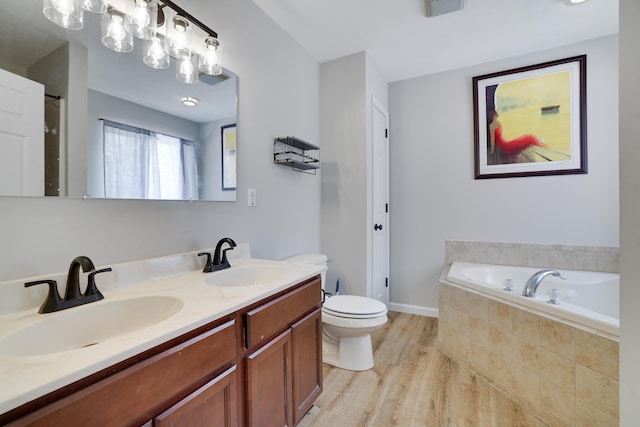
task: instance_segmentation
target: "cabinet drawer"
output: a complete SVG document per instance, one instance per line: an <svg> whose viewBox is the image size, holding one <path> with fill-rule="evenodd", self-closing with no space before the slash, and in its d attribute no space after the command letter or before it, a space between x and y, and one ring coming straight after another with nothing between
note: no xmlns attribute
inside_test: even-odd
<svg viewBox="0 0 640 427"><path fill-rule="evenodd" d="M318 276L306 284L253 310L250 311L245 314L245 348L251 348L262 343L280 333L290 326L294 322L313 309L321 305L321 284L320 277Z"/></svg>
<svg viewBox="0 0 640 427"><path fill-rule="evenodd" d="M94 425L107 426L140 425L176 401L201 386L206 378L235 359L237 353L236 338L236 322L232 320L205 333L156 355L60 400L52 403L8 425L50 426L54 425L75 426L87 426Z"/></svg>
<svg viewBox="0 0 640 427"><path fill-rule="evenodd" d="M205 385L157 417L153 423L153 427L186 427L193 426L222 427L237 426L237 381L236 366L234 366Z"/></svg>

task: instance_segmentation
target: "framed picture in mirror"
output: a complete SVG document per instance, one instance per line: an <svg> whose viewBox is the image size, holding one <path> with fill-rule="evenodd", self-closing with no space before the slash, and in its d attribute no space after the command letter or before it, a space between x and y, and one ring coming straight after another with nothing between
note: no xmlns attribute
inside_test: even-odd
<svg viewBox="0 0 640 427"><path fill-rule="evenodd" d="M222 191L236 191L236 150L237 140L236 123L221 127L222 155Z"/></svg>

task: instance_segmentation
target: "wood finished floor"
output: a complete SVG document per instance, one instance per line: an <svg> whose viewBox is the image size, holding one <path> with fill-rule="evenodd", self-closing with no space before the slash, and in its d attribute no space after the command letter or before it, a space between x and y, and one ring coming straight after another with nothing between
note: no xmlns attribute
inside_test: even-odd
<svg viewBox="0 0 640 427"><path fill-rule="evenodd" d="M546 426L536 418L524 412L521 407L436 349L437 335L437 319L401 313L391 312L386 326L372 336L375 366L372 370L361 372L348 371L324 365L324 390L312 409L299 423L298 427L323 426L331 427L382 426L418 426L439 427L478 426L505 427L524 426L541 427Z"/></svg>

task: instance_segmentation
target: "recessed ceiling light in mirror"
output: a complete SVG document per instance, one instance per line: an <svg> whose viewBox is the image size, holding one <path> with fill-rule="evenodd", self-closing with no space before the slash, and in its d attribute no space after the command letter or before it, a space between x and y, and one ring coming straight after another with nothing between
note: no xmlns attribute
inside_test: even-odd
<svg viewBox="0 0 640 427"><path fill-rule="evenodd" d="M199 100L196 98L188 96L184 96L186 97L181 98L181 102L186 106L190 107L194 107L198 105Z"/></svg>

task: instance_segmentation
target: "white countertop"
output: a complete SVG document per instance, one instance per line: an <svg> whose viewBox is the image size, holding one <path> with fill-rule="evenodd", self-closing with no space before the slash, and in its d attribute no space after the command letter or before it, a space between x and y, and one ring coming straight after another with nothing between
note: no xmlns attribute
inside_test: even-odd
<svg viewBox="0 0 640 427"><path fill-rule="evenodd" d="M234 262L232 269L247 266L276 264L287 267L289 273L285 278L258 285L236 286L216 286L208 284L204 280L219 273L204 273L200 270L172 275L148 281L132 286L102 291L106 299L80 306L89 311L95 305L121 299L145 296L170 296L178 298L183 302L182 308L172 316L149 327L108 339L91 346L51 354L31 356L11 356L0 353L0 376L2 383L0 390L0 415L14 408L190 331L323 272L327 267L316 265L293 264L266 260L247 259ZM52 317L65 312L39 314L35 308L20 311L0 316L0 338L47 316ZM100 289L100 277L95 278ZM67 310L80 309L76 307ZM24 339L29 339L26 333Z"/></svg>

